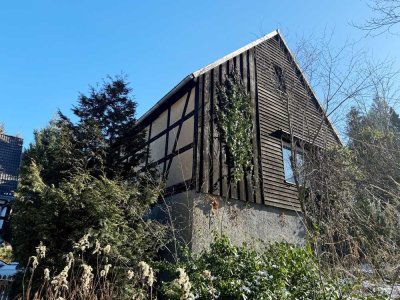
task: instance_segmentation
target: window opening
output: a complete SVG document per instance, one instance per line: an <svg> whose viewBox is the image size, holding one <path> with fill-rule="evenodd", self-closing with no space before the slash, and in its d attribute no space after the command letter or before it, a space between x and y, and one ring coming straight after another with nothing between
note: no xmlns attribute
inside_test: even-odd
<svg viewBox="0 0 400 300"><path fill-rule="evenodd" d="M290 145L285 143L283 145L283 158L284 168L285 182L293 184L295 184L295 170L293 169L291 160L292 156L292 149ZM296 147L295 151L297 168L299 175L299 176L298 180L300 184L304 184L304 173L303 169L304 165L303 153L300 148Z"/></svg>
<svg viewBox="0 0 400 300"><path fill-rule="evenodd" d="M281 67L280 67L276 65L274 67L275 72L276 86L278 90L282 92L286 92L286 86L284 73Z"/></svg>

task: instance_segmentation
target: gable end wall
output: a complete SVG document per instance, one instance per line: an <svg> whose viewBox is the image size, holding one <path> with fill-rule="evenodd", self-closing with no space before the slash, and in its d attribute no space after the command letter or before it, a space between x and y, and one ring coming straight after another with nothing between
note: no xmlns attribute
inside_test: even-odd
<svg viewBox="0 0 400 300"><path fill-rule="evenodd" d="M260 142L261 146L261 161L263 181L263 191L267 205L291 209L300 210L296 187L292 184L286 183L284 179L284 174L282 154L282 136L280 132L289 132L289 109L294 136L305 141L311 141L321 126L321 128L314 143L321 147L338 144L338 138L330 125L324 117L324 113L305 82L281 40L278 36L262 43L256 47L256 66L259 113ZM280 92L277 88L274 66L282 68L284 75L286 87L286 94Z"/></svg>

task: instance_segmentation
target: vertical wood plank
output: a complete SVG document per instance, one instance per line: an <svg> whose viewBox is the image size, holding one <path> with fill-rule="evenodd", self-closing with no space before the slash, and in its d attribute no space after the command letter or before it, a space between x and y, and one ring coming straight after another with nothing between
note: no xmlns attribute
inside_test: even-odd
<svg viewBox="0 0 400 300"><path fill-rule="evenodd" d="M149 162L150 152L150 141L152 126L152 121L149 125L149 130L147 140L147 145L146 162L146 166L147 166Z"/></svg>
<svg viewBox="0 0 400 300"><path fill-rule="evenodd" d="M210 170L209 175L209 193L213 194L214 193L214 189L213 185L214 181L214 160L213 155L214 141L213 143L214 137L214 125L213 121L214 101L214 69L213 69L209 71L210 75L209 84L209 135L209 150L208 148L209 162L210 166L209 167Z"/></svg>
<svg viewBox="0 0 400 300"><path fill-rule="evenodd" d="M203 141L203 104L202 102L203 98L202 93L203 95L203 78L204 77L200 76L197 81L196 88L196 95L195 100L197 104L198 119L197 142L196 152L197 156L196 184L198 192L202 192L203 176L202 178L203 170L202 163L202 159L203 151L202 153Z"/></svg>
<svg viewBox="0 0 400 300"><path fill-rule="evenodd" d="M220 175L221 177L219 165L220 157L219 140L217 124L215 122L215 106L218 102L218 97L216 87L219 81L219 68L214 68L212 72L211 97L212 101L211 102L211 111L210 116L212 127L210 144L211 148L210 152L212 159L212 183L211 181L212 194L220 195Z"/></svg>
<svg viewBox="0 0 400 300"><path fill-rule="evenodd" d="M244 65L245 63L244 58L246 51L243 55L243 52L238 58L238 64L236 65L236 69L239 73L241 77L243 85L246 87L246 85L244 79L246 76L247 66L245 69ZM246 201L246 188L247 190L246 183L247 177L244 171L243 179L239 182L238 192L239 191L238 196L240 200L245 201Z"/></svg>
<svg viewBox="0 0 400 300"><path fill-rule="evenodd" d="M249 50L249 73L250 93L252 104L252 110L253 130L254 134L253 135L253 142L254 156L253 161L254 169L252 174L254 179L253 182L253 201L257 203L261 203L260 195L259 191L259 179L258 172L259 168L258 163L258 156L257 137L256 132L257 128L256 115L258 113L256 110L256 90L255 65L254 48Z"/></svg>
<svg viewBox="0 0 400 300"><path fill-rule="evenodd" d="M221 178L221 196L228 198L229 198L228 183L227 179L228 175L228 171L227 164L226 155L224 147L223 147L221 139L220 140L220 165L221 171L220 171L222 175ZM220 83L223 84L226 78L227 72L227 64L225 61L220 67Z"/></svg>
<svg viewBox="0 0 400 300"><path fill-rule="evenodd" d="M198 88L198 84L197 79L194 87L193 87L191 93L195 92L194 105L194 123L193 140L194 144L193 149L193 156L192 177L192 184L194 184L195 191L199 193L198 176L198 163L199 161L197 156L198 152L198 132L200 127L199 124L199 113Z"/></svg>
<svg viewBox="0 0 400 300"><path fill-rule="evenodd" d="M210 161L211 157L210 156L210 149L209 144L210 134L209 136L210 130L210 72L206 72L204 75L203 90L203 120L204 118L203 127L203 150L202 148L203 154L203 163L202 161L203 169L203 189L202 189L204 193L209 193L210 189L209 188Z"/></svg>
<svg viewBox="0 0 400 300"><path fill-rule="evenodd" d="M257 182L256 199L257 203L265 203L264 199L263 180L261 149L260 119L259 104L259 95L258 86L259 84L257 76L257 49L255 46L254 51L255 52L254 59L254 65L255 87L255 115L253 119L254 131L255 135L254 139L255 153L256 154L254 158L256 162L255 165L258 168L255 168L256 174L256 184Z"/></svg>
<svg viewBox="0 0 400 300"><path fill-rule="evenodd" d="M242 79L241 66L241 54L233 58L234 63L234 67L235 73L239 74L239 75ZM236 196L238 200L242 199L241 197L242 191L244 188L244 184L243 180L241 180L236 183Z"/></svg>
<svg viewBox="0 0 400 300"><path fill-rule="evenodd" d="M221 188L222 190L222 172L221 163L222 157L221 159L220 139L218 126L215 120L216 116L215 107L213 109L213 151L212 155L213 159L213 193L217 195L221 195L222 193ZM213 105L216 106L218 105L218 100L217 87L220 83L220 68L218 67L213 70Z"/></svg>
<svg viewBox="0 0 400 300"><path fill-rule="evenodd" d="M243 82L246 88L248 93L250 92L249 78L248 65L248 59L249 51L246 51L243 55L243 64L242 68L243 78ZM251 193L251 185L252 187L251 176L248 175L250 174L245 173L244 179L245 183L245 200L248 201L253 201L250 197Z"/></svg>

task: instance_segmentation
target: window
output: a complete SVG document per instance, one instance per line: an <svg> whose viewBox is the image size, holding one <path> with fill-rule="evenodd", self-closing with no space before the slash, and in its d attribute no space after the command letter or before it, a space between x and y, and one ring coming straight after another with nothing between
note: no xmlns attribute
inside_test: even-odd
<svg viewBox="0 0 400 300"><path fill-rule="evenodd" d="M280 67L276 65L274 67L275 72L276 86L277 89L282 92L286 92L286 86L284 73L281 67Z"/></svg>
<svg viewBox="0 0 400 300"><path fill-rule="evenodd" d="M292 150L290 144L284 143L283 146L283 158L284 168L285 182L293 184L295 184L294 171L292 167L291 159L292 155ZM302 184L304 183L303 166L303 152L299 149L295 148L296 157L297 169L299 173L299 183Z"/></svg>

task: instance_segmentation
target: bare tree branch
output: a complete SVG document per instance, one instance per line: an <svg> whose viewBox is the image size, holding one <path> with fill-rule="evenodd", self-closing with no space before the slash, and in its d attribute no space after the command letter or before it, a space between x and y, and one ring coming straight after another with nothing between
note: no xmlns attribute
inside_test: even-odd
<svg viewBox="0 0 400 300"><path fill-rule="evenodd" d="M396 31L391 31L397 26L400 21L400 0L369 0L368 5L372 12L373 16L365 21L365 23L361 24L352 24L357 28L367 32L368 35L376 36L386 32L393 34L397 34Z"/></svg>

